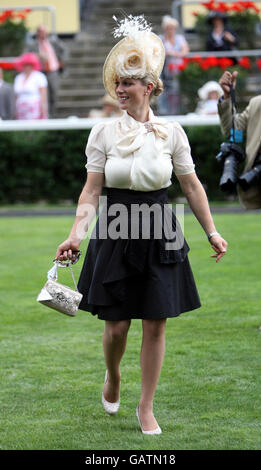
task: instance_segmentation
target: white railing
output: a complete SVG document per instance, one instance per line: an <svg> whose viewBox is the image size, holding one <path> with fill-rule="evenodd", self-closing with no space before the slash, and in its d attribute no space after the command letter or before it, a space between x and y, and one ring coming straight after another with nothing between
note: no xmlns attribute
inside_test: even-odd
<svg viewBox="0 0 261 470"><path fill-rule="evenodd" d="M116 118L84 118L71 117L63 119L31 120L24 120L0 121L0 131L20 131L55 130L64 130L77 129L90 130L97 122L106 122ZM178 122L183 126L192 126L215 125L220 125L219 116L213 115L200 116L192 113L186 115L162 116L165 120Z"/></svg>
<svg viewBox="0 0 261 470"><path fill-rule="evenodd" d="M190 58L196 57L199 56L203 58L210 57L236 57L240 58L243 57L259 57L261 54L261 49L253 49L251 50L242 50L220 51L200 51L188 53L185 57Z"/></svg>

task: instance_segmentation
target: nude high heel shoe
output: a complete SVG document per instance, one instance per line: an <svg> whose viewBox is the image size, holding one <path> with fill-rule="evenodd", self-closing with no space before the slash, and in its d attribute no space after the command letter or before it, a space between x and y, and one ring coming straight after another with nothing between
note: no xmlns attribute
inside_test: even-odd
<svg viewBox="0 0 261 470"><path fill-rule="evenodd" d="M102 393L102 403L105 410L108 414L115 414L118 412L120 404L120 399L113 403L107 401L104 396L104 393ZM108 373L106 369L105 378L104 385L105 385L108 379Z"/></svg>
<svg viewBox="0 0 261 470"><path fill-rule="evenodd" d="M152 435L161 434L162 432L161 428L158 425L156 429L145 431L142 429L142 427L139 416L139 407L137 406L136 410L136 414L141 430L143 434L148 435Z"/></svg>

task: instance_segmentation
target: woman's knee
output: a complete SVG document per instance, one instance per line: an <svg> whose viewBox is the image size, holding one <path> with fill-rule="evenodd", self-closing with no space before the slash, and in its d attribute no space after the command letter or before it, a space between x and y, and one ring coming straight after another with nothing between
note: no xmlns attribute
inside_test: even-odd
<svg viewBox="0 0 261 470"><path fill-rule="evenodd" d="M166 319L161 319L157 320L143 320L142 324L143 326L143 334L155 339L160 338L165 335L165 331Z"/></svg>
<svg viewBox="0 0 261 470"><path fill-rule="evenodd" d="M105 333L109 338L112 341L120 341L120 340L125 338L128 332L130 325L130 321L106 321L105 332Z"/></svg>

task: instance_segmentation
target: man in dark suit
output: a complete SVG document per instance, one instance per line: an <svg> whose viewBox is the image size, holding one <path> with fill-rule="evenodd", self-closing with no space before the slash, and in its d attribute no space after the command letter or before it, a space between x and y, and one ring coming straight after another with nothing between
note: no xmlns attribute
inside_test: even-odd
<svg viewBox="0 0 261 470"><path fill-rule="evenodd" d="M0 119L7 120L11 120L15 118L15 104L14 93L12 85L11 85L7 83L3 80L3 73L1 67L0 70Z"/></svg>

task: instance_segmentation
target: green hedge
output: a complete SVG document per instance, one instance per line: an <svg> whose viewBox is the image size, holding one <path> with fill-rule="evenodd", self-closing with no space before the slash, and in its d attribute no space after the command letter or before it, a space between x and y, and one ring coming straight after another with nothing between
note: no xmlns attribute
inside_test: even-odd
<svg viewBox="0 0 261 470"><path fill-rule="evenodd" d="M77 201L80 189L86 179L84 149L90 131L69 130L69 131L2 132L0 142L0 171L3 181L0 187L0 202L5 203L11 203L19 201L34 202L41 200L56 202L63 200Z"/></svg>
<svg viewBox="0 0 261 470"><path fill-rule="evenodd" d="M86 159L84 151L90 130L70 130L66 131L2 132L0 142L0 172L1 176L0 197L0 203L33 202L44 200L52 203L67 200L76 202L86 178L85 167ZM219 126L200 126L185 128L190 142L197 173L207 192L209 199L223 200L225 196L219 189L218 185L221 172L221 167L214 157L218 153L220 144L223 140ZM174 185L170 187L169 194L171 198L181 195L180 187L176 180L175 176L173 176Z"/></svg>

